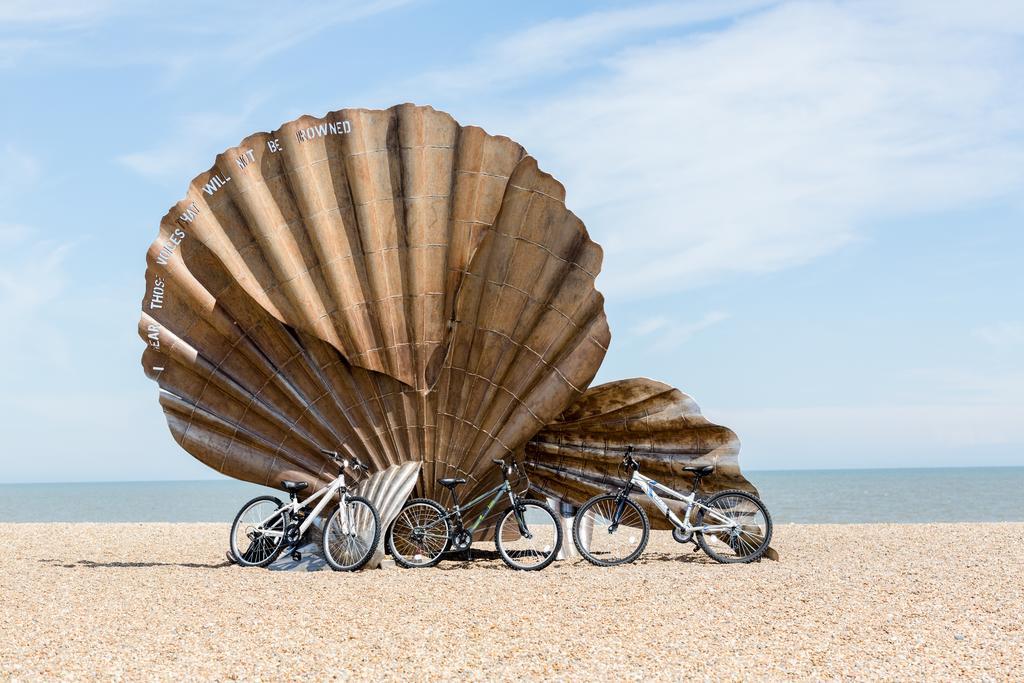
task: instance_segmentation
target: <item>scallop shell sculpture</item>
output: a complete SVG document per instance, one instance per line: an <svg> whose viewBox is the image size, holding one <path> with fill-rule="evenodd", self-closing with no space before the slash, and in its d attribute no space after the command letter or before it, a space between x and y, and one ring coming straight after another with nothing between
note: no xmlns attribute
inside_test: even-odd
<svg viewBox="0 0 1024 683"><path fill-rule="evenodd" d="M432 496L437 477L464 475L477 490L493 479L492 458L506 458L586 390L611 341L600 295L593 285L603 257L579 220L564 205L564 189L513 141L464 126L432 108L403 105L383 111L342 110L318 119L303 117L271 133L256 134L218 157L214 167L191 182L188 195L165 216L147 257L147 288L139 330L149 345L142 360L145 370L161 387L161 401L174 437L190 454L229 476L273 486L283 477L323 485L327 463L318 449L333 445L359 454L377 470L414 459L423 463L418 492Z"/></svg>
<svg viewBox="0 0 1024 683"><path fill-rule="evenodd" d="M146 289L138 331L146 343L143 369L160 386L160 401L173 437L190 454L225 475L273 487L283 479L307 481L315 491L335 473L319 448L335 448L360 456L376 472L411 461L421 463L416 495L443 498L435 480L448 475L467 478L466 497L492 486L498 474L491 460L526 453L536 488L578 505L608 478L617 449L643 429L665 429L644 442L652 467L672 467L709 458L735 464L734 437L711 449L690 447L710 434L679 392L649 380L629 380L587 390L607 351L611 336L596 283L603 252L564 203L565 190L513 141L455 121L446 113L407 104L384 110L343 109L319 118L303 116L270 133L254 134L218 156L213 167L192 180L186 197L168 212L147 255ZM721 479L751 490L736 470L725 469ZM662 405L665 425L644 411Z"/></svg>

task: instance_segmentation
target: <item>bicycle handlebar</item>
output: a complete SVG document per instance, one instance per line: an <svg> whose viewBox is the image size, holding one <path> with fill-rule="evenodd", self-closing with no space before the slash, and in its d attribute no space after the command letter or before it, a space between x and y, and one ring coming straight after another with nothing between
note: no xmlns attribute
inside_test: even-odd
<svg viewBox="0 0 1024 683"><path fill-rule="evenodd" d="M361 470L365 472L369 470L368 466L361 462L356 456L352 456L348 459L344 459L338 452L320 448L320 451L331 458L337 464L343 467L350 467L357 470Z"/></svg>
<svg viewBox="0 0 1024 683"><path fill-rule="evenodd" d="M622 463L633 470L639 470L640 467L638 462L633 458L632 453L634 449L632 445L628 445L626 449L625 455L623 456Z"/></svg>
<svg viewBox="0 0 1024 683"><path fill-rule="evenodd" d="M518 463L513 459L510 463L506 463L503 459L492 459L493 463L501 468L503 473L507 478L513 471L518 470Z"/></svg>

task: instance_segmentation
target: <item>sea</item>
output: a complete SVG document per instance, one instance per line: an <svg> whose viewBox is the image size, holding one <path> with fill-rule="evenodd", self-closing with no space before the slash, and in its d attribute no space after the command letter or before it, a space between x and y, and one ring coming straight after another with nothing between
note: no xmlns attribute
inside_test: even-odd
<svg viewBox="0 0 1024 683"><path fill-rule="evenodd" d="M776 524L797 523L847 524L852 523L1002 522L1024 522L1024 467L752 471L743 473L754 483ZM0 484L0 522L230 522L243 503L254 496L269 493L282 497L283 493L235 480L207 481L111 482L15 484Z"/></svg>

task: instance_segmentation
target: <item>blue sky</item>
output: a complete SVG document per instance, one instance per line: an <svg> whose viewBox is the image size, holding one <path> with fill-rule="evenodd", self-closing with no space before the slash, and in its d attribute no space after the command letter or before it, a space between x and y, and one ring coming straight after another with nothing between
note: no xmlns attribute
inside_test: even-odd
<svg viewBox="0 0 1024 683"><path fill-rule="evenodd" d="M174 445L139 361L143 345L136 335L146 250L165 211L222 149L297 116L352 106L383 107L406 101L429 104L520 142L567 187L567 202L606 249L600 284L614 341L597 380L651 375L693 394L710 418L735 428L744 443L740 464L751 469L1024 464L1024 5L1018 2L877 2L489 3L417 1L267 4L9 0L0 4L0 349L1 481L204 478L215 475Z"/></svg>

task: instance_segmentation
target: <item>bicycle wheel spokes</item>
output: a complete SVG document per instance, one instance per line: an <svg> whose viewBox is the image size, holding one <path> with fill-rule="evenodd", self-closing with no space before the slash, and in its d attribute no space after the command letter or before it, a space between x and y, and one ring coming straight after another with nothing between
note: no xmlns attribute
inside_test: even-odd
<svg viewBox="0 0 1024 683"><path fill-rule="evenodd" d="M580 518L573 527L578 530L576 536L577 547L587 560L600 565L615 565L633 561L642 551L647 541L649 525L644 512L634 501L627 499L621 501L622 508L617 524L614 518L620 505L619 499L613 495L597 497L584 506L578 514ZM590 528L589 536L579 530Z"/></svg>
<svg viewBox="0 0 1024 683"><path fill-rule="evenodd" d="M242 564L251 565L259 565L266 561L276 552L283 541L285 522L284 516L276 513L278 509L276 503L268 499L255 501L242 512L234 528L233 548L237 550L236 558L240 558Z"/></svg>
<svg viewBox="0 0 1024 683"><path fill-rule="evenodd" d="M553 512L542 503L531 501L521 503L522 515L526 528L527 534L522 534L517 516L511 509L499 519L496 531L496 544L503 559L513 568L525 570L541 569L552 561L560 546L561 529Z"/></svg>
<svg viewBox="0 0 1024 683"><path fill-rule="evenodd" d="M759 556L763 553L770 530L770 521L763 506L747 495L737 492L714 496L706 504L709 509L702 511L700 523L713 529L702 534L704 549L712 558L721 561L745 561Z"/></svg>
<svg viewBox="0 0 1024 683"><path fill-rule="evenodd" d="M333 561L342 569L360 568L374 551L379 534L377 517L366 501L358 498L350 498L329 520L325 535L325 550Z"/></svg>
<svg viewBox="0 0 1024 683"><path fill-rule="evenodd" d="M392 527L390 548L396 560L408 566L430 566L438 561L448 545L449 537L449 527L443 513L433 504L423 501L411 501L400 513Z"/></svg>

